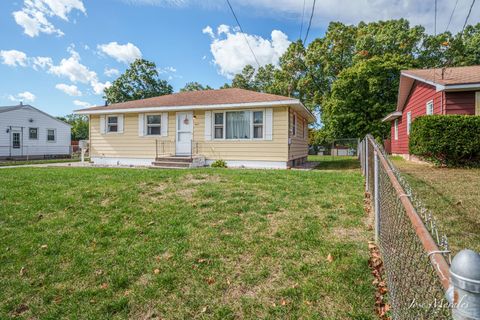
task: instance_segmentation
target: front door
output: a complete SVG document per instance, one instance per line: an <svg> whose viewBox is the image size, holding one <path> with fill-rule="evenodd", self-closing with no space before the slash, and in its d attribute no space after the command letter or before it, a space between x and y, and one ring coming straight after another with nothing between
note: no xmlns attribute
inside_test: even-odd
<svg viewBox="0 0 480 320"><path fill-rule="evenodd" d="M11 155L14 156L21 156L22 154L22 132L19 130L12 129L11 144Z"/></svg>
<svg viewBox="0 0 480 320"><path fill-rule="evenodd" d="M193 112L177 112L176 117L176 155L185 156L190 156L191 152L193 133Z"/></svg>

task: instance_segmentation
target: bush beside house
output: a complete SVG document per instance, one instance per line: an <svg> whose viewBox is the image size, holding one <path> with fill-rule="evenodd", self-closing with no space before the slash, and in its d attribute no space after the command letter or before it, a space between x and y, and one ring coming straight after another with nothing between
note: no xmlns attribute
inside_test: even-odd
<svg viewBox="0 0 480 320"><path fill-rule="evenodd" d="M431 115L420 117L414 120L412 124L409 140L409 147L410 153L431 161L437 164L450 166L477 165L480 163L480 116L446 115Z"/></svg>

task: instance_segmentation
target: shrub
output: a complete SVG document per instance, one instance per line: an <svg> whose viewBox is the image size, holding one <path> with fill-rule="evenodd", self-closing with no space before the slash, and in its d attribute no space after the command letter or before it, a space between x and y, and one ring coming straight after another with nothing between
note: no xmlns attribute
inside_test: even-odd
<svg viewBox="0 0 480 320"><path fill-rule="evenodd" d="M221 159L217 159L219 160L215 160L211 165L211 167L220 168L227 168L227 166L226 161L225 161Z"/></svg>
<svg viewBox="0 0 480 320"><path fill-rule="evenodd" d="M412 123L409 141L409 147L410 153L424 158L437 164L450 166L477 165L480 163L480 116L448 115L431 115L417 118Z"/></svg>

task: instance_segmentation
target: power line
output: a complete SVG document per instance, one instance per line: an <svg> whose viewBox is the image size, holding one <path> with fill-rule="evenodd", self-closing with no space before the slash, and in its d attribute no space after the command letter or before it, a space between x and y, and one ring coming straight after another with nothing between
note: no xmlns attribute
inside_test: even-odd
<svg viewBox="0 0 480 320"><path fill-rule="evenodd" d="M456 9L458 4L458 0L456 0L455 5L450 16L449 21L445 30L445 32L448 31L450 25Z"/></svg>
<svg viewBox="0 0 480 320"><path fill-rule="evenodd" d="M435 4L434 9L435 13L434 14L434 35L438 34L437 33L437 0L435 0Z"/></svg>
<svg viewBox="0 0 480 320"><path fill-rule="evenodd" d="M301 41L303 29L304 16L305 12L305 4L306 0L304 0L303 3L302 17L301 22L300 33L299 38Z"/></svg>
<svg viewBox="0 0 480 320"><path fill-rule="evenodd" d="M303 43L304 43L305 46L308 37L312 21L315 9L316 0L313 0L313 3L310 17L308 26L305 38Z"/></svg>
<svg viewBox="0 0 480 320"><path fill-rule="evenodd" d="M249 43L248 38L247 38L245 33L242 28L240 23L236 15L232 6L231 5L229 0L226 0L227 3L235 19L240 30L243 35L246 42L256 62L258 67L260 68L260 64L252 48Z"/></svg>
<svg viewBox="0 0 480 320"><path fill-rule="evenodd" d="M476 0L472 0L472 2L470 6L469 11L465 20L462 30L461 34L463 34L464 30L466 26L474 5Z"/></svg>

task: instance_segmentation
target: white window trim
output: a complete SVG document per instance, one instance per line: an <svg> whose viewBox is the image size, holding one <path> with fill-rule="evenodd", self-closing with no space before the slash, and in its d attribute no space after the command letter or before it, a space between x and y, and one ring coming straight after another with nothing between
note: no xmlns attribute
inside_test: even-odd
<svg viewBox="0 0 480 320"><path fill-rule="evenodd" d="M398 119L395 119L394 122L394 140L398 140Z"/></svg>
<svg viewBox="0 0 480 320"><path fill-rule="evenodd" d="M411 123L412 122L411 115L411 111L407 112L407 135L410 135Z"/></svg>
<svg viewBox="0 0 480 320"><path fill-rule="evenodd" d="M265 140L266 134L265 130L266 118L266 113L265 109L234 109L232 110L227 110L212 111L212 118L211 122L212 134L212 140L217 141L252 141ZM229 112L242 112L240 111L246 112L250 112L250 138L246 139L226 139L226 113ZM262 112L263 119L262 130L262 138L253 138L254 134L253 112L257 111ZM215 138L215 114L219 113L223 113L223 138Z"/></svg>
<svg viewBox="0 0 480 320"><path fill-rule="evenodd" d="M120 134L119 129L120 129L119 126L120 125L119 121L120 115L118 114L107 114L105 117L105 133L108 134ZM109 123L108 121L110 117L117 117L117 131L109 131Z"/></svg>
<svg viewBox="0 0 480 320"><path fill-rule="evenodd" d="M162 113L146 113L148 114L144 114L144 136L149 137L155 137L162 136ZM160 133L158 134L148 134L148 116L159 116L160 118L160 124L158 125L152 125L154 126L158 126L160 129Z"/></svg>
<svg viewBox="0 0 480 320"><path fill-rule="evenodd" d="M433 115L434 113L434 102L435 101L431 100L426 103L426 115ZM429 107L431 104L431 113L429 113Z"/></svg>
<svg viewBox="0 0 480 320"><path fill-rule="evenodd" d="M31 140L39 140L39 128L37 127L29 127L28 130L28 139ZM30 135L30 129L36 129L37 133L37 137L35 138L31 138Z"/></svg>
<svg viewBox="0 0 480 320"><path fill-rule="evenodd" d="M298 121L297 116L295 112L293 112L292 123L292 136L295 137L297 136L298 129L297 124Z"/></svg>
<svg viewBox="0 0 480 320"><path fill-rule="evenodd" d="M46 139L47 143L55 143L57 141L56 136L57 138L57 133L55 128L47 128L46 131ZM48 139L48 132L49 130L53 130L54 132L54 139L53 141Z"/></svg>

